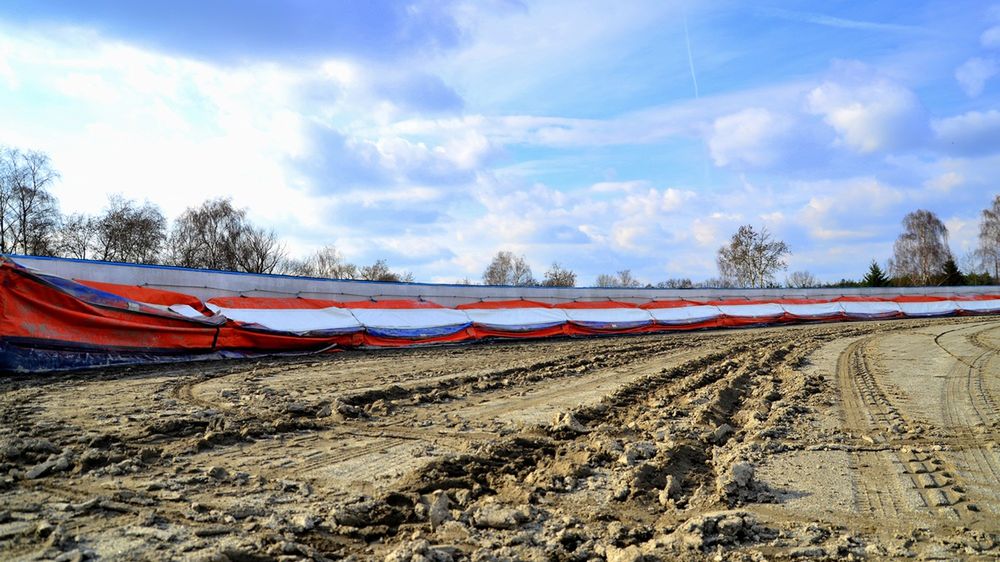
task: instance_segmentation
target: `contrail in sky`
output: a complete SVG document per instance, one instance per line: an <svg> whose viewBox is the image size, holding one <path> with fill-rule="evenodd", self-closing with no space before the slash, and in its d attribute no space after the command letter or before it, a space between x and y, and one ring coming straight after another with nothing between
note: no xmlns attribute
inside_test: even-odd
<svg viewBox="0 0 1000 562"><path fill-rule="evenodd" d="M689 65L694 88L695 97L699 99L699 90L693 59L689 34L688 29L686 16L683 17L683 22Z"/></svg>

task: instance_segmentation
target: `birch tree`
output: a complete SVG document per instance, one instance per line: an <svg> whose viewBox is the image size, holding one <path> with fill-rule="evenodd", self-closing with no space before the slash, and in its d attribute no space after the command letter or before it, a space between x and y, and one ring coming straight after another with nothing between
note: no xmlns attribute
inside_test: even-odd
<svg viewBox="0 0 1000 562"><path fill-rule="evenodd" d="M727 284L741 287L760 288L774 285L774 274L779 270L787 269L786 257L791 253L788 245L784 242L773 238L766 228L756 231L752 225L742 225L732 236L729 243L718 250L717 263L721 279Z"/></svg>
<svg viewBox="0 0 1000 562"><path fill-rule="evenodd" d="M948 231L943 222L932 212L922 209L907 214L903 220L903 231L895 241L893 257L889 264L890 272L897 280L916 285L930 285L942 274L945 263L952 257L948 244Z"/></svg>

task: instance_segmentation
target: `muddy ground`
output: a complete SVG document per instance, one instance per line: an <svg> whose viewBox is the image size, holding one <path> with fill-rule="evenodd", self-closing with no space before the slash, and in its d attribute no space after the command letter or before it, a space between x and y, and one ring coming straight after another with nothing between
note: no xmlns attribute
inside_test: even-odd
<svg viewBox="0 0 1000 562"><path fill-rule="evenodd" d="M491 344L106 370L81 374L0 379L0 559L380 560L401 561L764 559L996 559L1000 554L1000 319L968 318L833 324L645 336Z"/></svg>

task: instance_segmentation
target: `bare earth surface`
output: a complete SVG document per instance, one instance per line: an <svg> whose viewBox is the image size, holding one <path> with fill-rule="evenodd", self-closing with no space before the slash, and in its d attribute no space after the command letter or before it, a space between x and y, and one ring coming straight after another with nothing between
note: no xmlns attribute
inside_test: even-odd
<svg viewBox="0 0 1000 562"><path fill-rule="evenodd" d="M0 559L382 560L403 561L491 560L856 559L996 559L1000 554L1000 319L966 318L815 325L747 330L478 345L108 370L81 374L0 379Z"/></svg>

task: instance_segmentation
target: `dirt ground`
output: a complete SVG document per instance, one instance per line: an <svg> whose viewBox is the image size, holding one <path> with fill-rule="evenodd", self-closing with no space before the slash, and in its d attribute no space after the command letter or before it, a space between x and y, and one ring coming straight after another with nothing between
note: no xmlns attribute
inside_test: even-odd
<svg viewBox="0 0 1000 562"><path fill-rule="evenodd" d="M0 379L0 559L380 560L399 561L766 559L996 559L1000 554L1000 319L974 318L829 324L661 335L490 344L105 370L80 374Z"/></svg>

